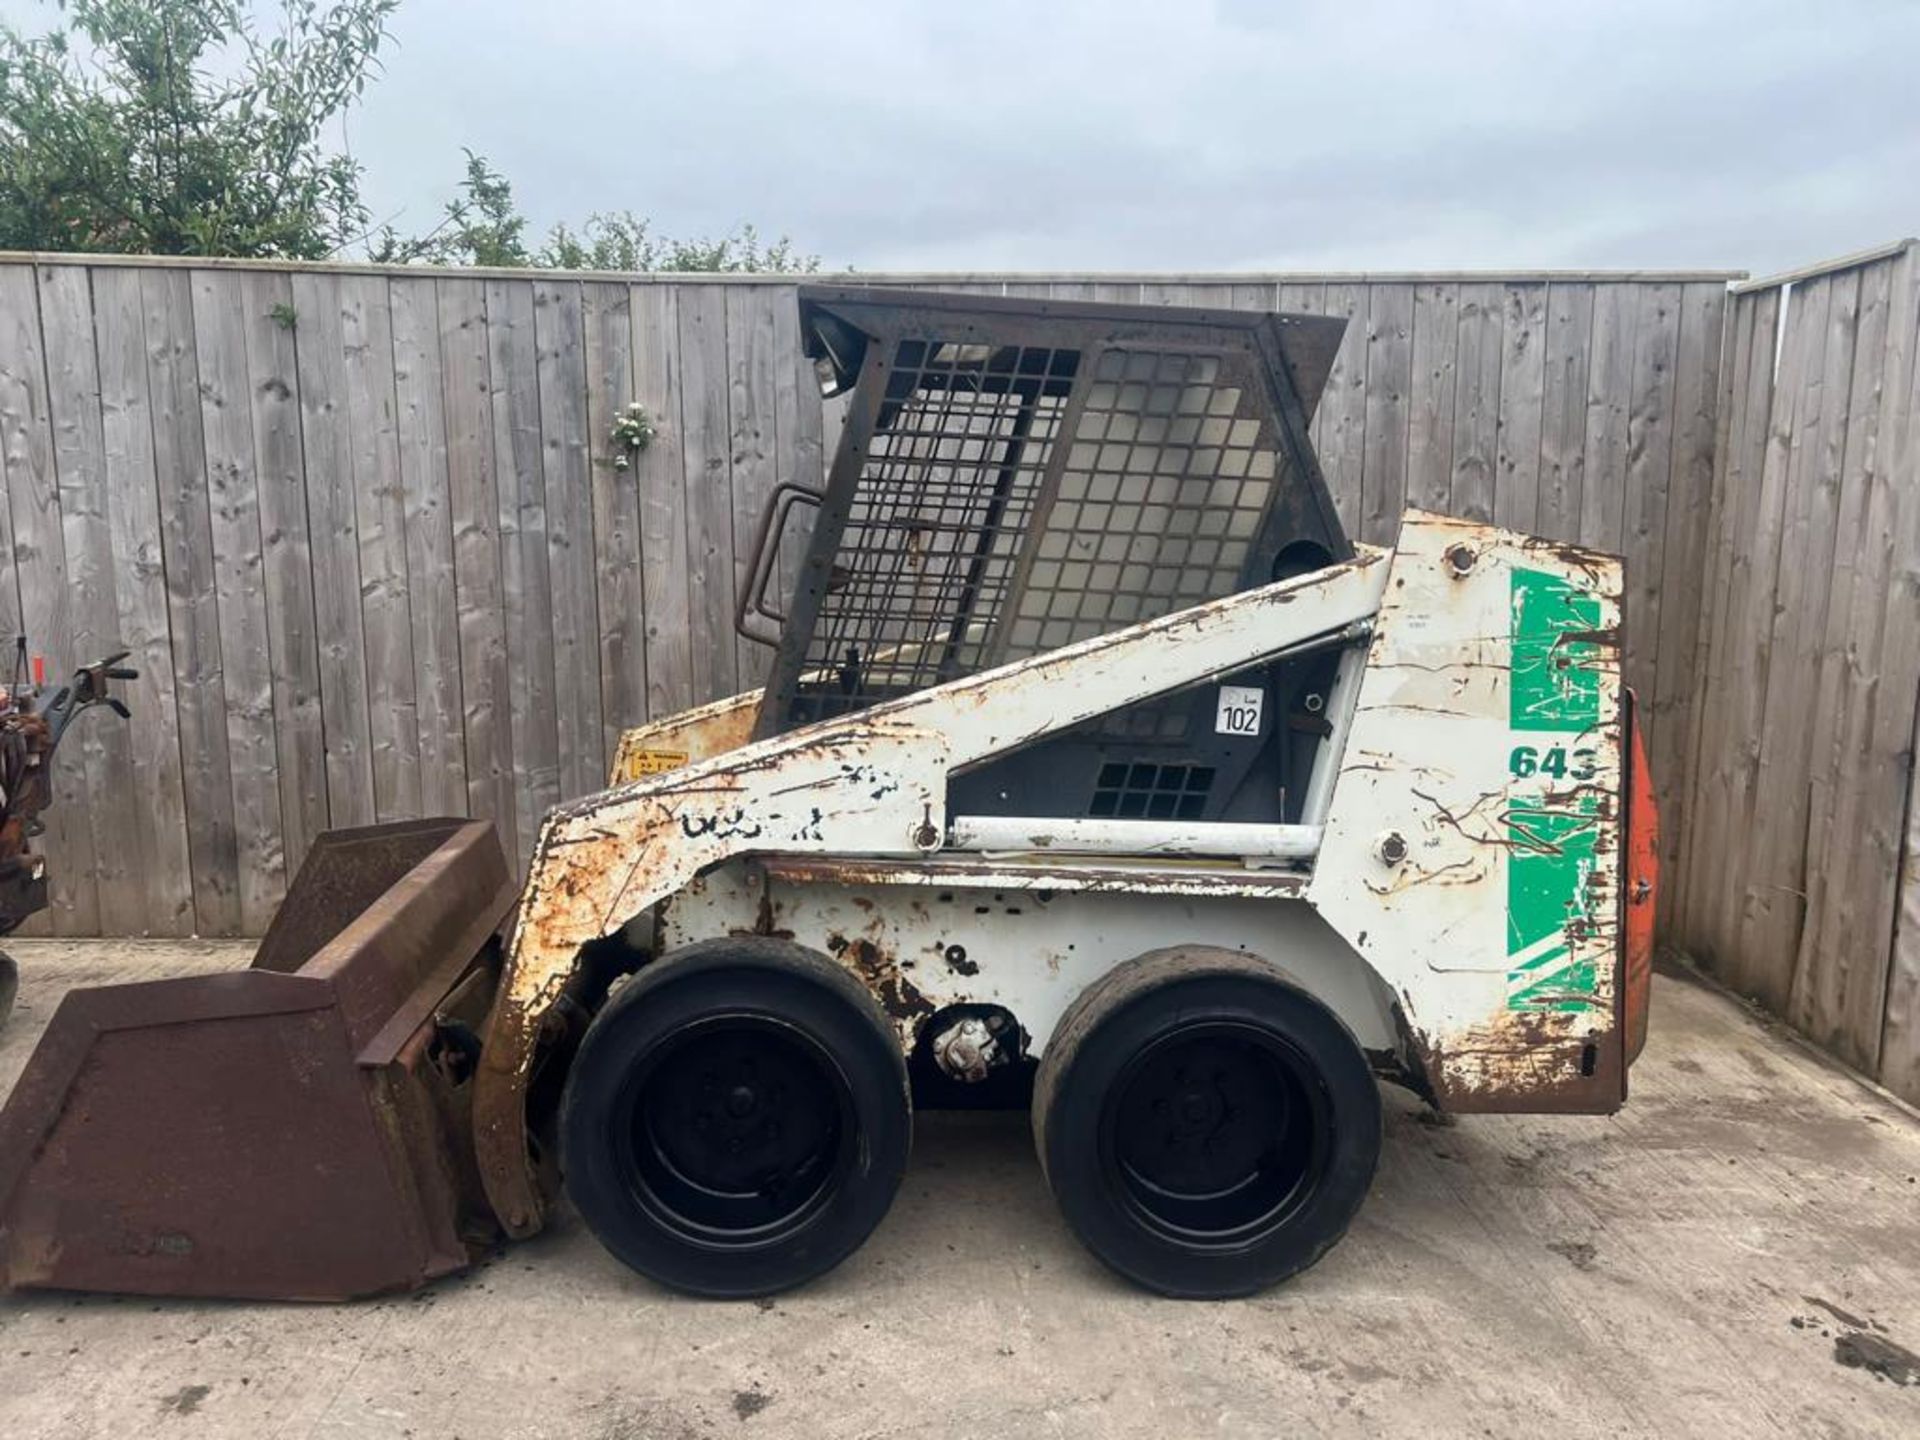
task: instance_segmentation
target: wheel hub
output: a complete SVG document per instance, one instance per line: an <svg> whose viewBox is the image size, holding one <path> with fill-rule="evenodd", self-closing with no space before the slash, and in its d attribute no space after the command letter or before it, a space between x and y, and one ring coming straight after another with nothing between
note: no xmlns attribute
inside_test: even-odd
<svg viewBox="0 0 1920 1440"><path fill-rule="evenodd" d="M1267 1232L1282 1221L1309 1190L1326 1137L1318 1125L1311 1084L1282 1041L1246 1026L1203 1024L1174 1032L1145 1047L1114 1087L1110 1101L1107 1152L1119 1186L1138 1215L1156 1230L1196 1245L1235 1244Z"/></svg>
<svg viewBox="0 0 1920 1440"><path fill-rule="evenodd" d="M844 1085L830 1059L803 1037L770 1020L742 1016L707 1022L666 1047L633 1088L625 1156L635 1197L671 1226L715 1245L752 1245L790 1232L825 1201L842 1169L850 1127Z"/></svg>

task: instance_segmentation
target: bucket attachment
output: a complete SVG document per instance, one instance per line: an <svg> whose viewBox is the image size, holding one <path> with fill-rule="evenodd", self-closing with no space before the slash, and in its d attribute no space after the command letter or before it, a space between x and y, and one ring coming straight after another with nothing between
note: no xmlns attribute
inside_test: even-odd
<svg viewBox="0 0 1920 1440"><path fill-rule="evenodd" d="M411 1287L463 1267L499 1234L473 1165L468 1083L499 971L498 931L518 892L492 825L443 818L329 832L318 839L246 971L75 990L64 998L0 1116L0 1279L9 1287L250 1298L339 1299Z"/></svg>

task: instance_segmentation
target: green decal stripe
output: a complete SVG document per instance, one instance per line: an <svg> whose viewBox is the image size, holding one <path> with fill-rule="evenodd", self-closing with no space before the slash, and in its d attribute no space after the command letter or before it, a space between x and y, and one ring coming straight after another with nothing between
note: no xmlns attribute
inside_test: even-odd
<svg viewBox="0 0 1920 1440"><path fill-rule="evenodd" d="M1583 730L1599 722L1600 693L1599 644L1587 637L1601 628L1602 604L1599 595L1577 588L1561 577L1524 567L1511 571L1511 651L1510 724L1515 731Z"/></svg>
<svg viewBox="0 0 1920 1440"><path fill-rule="evenodd" d="M1593 960L1585 959L1570 964L1564 969L1517 990L1510 990L1508 1004L1511 1010L1548 1010L1566 1013L1577 1013L1590 1009L1598 981L1598 968Z"/></svg>
<svg viewBox="0 0 1920 1440"><path fill-rule="evenodd" d="M1568 947L1563 943L1549 948L1530 958L1513 962L1513 967L1509 976L1515 977L1527 974L1548 965L1563 966L1567 963Z"/></svg>
<svg viewBox="0 0 1920 1440"><path fill-rule="evenodd" d="M1589 884L1595 865L1599 828L1595 796L1582 790L1560 805L1546 798L1515 797L1505 817L1508 837L1508 1006L1514 1010L1578 1011L1590 1007L1600 976L1591 948L1580 939L1591 931ZM1548 572L1517 567L1511 574L1511 632L1510 726L1514 732L1562 732L1575 741L1600 722L1601 647L1590 635L1601 628L1602 598Z"/></svg>
<svg viewBox="0 0 1920 1440"><path fill-rule="evenodd" d="M1594 866L1597 834L1591 795L1581 795L1579 807L1572 811L1510 808L1507 815L1510 841L1508 867L1508 955L1517 957L1552 936L1564 935L1570 922L1580 917L1585 883Z"/></svg>

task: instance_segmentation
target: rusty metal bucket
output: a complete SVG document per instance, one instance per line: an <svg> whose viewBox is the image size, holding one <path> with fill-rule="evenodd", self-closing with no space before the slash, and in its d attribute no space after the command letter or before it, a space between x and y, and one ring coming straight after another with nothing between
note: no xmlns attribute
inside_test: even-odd
<svg viewBox="0 0 1920 1440"><path fill-rule="evenodd" d="M498 977L498 933L517 891L492 825L458 820L425 820L327 833L318 839L246 971L77 990L64 998L0 1117L0 1280L8 1287L255 1298L338 1299L415 1286L464 1266L499 1234L474 1170L468 1098L477 1040Z"/></svg>

